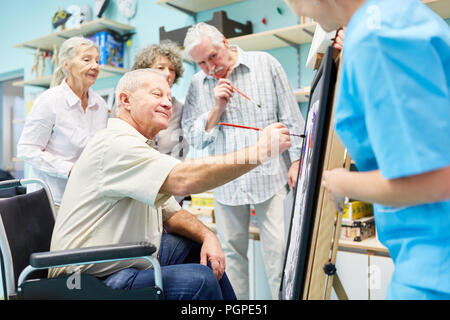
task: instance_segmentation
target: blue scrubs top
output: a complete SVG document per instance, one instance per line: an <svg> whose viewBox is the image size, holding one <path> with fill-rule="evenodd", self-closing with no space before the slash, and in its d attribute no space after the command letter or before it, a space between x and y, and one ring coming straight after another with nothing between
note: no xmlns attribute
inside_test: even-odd
<svg viewBox="0 0 450 320"><path fill-rule="evenodd" d="M418 0L367 0L363 6L355 13L348 25L345 37L344 58L335 116L336 131L360 171L380 170L384 178L391 179L414 175L450 166L450 28L441 18ZM426 291L436 291L450 296L450 200L436 203L405 207L390 207L374 204L375 218L379 240L388 248L395 265L395 269L390 288L390 297L397 297L402 294L393 292L393 288L404 286Z"/></svg>

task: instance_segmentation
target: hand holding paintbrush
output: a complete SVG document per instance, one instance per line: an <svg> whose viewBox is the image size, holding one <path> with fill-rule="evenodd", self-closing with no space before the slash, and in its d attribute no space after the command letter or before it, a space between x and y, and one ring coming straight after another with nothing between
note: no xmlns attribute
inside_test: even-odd
<svg viewBox="0 0 450 320"><path fill-rule="evenodd" d="M224 111L228 103L233 95L233 89L232 89L230 81L227 79L220 79L214 89L214 94L215 104L219 109L222 113Z"/></svg>
<svg viewBox="0 0 450 320"><path fill-rule="evenodd" d="M261 108L261 105L257 103L241 91L232 85L229 79L227 83L233 91L235 91L246 99L254 104L259 108ZM220 69L219 69L209 73L213 76L220 80L225 78L222 78L216 75L216 74Z"/></svg>
<svg viewBox="0 0 450 320"><path fill-rule="evenodd" d="M274 123L261 130L261 134L259 137L254 149L253 148L253 153L257 153L259 162L264 162L278 156L282 153L290 148L291 146L289 131L282 123Z"/></svg>

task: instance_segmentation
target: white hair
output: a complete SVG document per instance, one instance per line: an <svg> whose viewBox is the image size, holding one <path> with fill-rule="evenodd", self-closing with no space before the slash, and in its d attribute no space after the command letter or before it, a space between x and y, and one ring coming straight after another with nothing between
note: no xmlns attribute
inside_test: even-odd
<svg viewBox="0 0 450 320"><path fill-rule="evenodd" d="M187 32L186 36L184 40L184 46L185 52L188 56L188 57L192 59L190 52L192 49L203 41L205 37L209 37L211 40L213 45L224 47L224 35L215 27L211 25L207 24L203 22L200 22L190 27Z"/></svg>
<svg viewBox="0 0 450 320"><path fill-rule="evenodd" d="M68 76L68 72L64 67L64 63L66 62L70 65L77 53L78 48L82 45L89 47L95 47L99 53L100 51L99 46L89 39L82 37L75 36L68 39L63 42L59 50L59 64L54 71L50 87L52 87L60 84L63 79Z"/></svg>
<svg viewBox="0 0 450 320"><path fill-rule="evenodd" d="M127 72L122 76L117 85L115 91L115 109L112 113L112 117L117 115L118 108L120 108L120 101L119 97L122 92L126 91L130 91L132 92L139 88L142 84L144 79L143 75L155 74L162 77L167 81L167 75L158 70L146 68L144 69L138 69L131 71Z"/></svg>

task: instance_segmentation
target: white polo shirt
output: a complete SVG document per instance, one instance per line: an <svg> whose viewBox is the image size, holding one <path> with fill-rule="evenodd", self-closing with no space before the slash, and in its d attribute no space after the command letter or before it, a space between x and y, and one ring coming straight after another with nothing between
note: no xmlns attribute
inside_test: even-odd
<svg viewBox="0 0 450 320"><path fill-rule="evenodd" d="M112 244L147 241L157 246L156 256L159 250L163 222L180 209L179 203L170 195L160 193L159 190L170 172L180 161L170 156L162 154L148 145L147 139L125 121L116 118L108 120L107 128L97 133L88 144L76 164L69 179L60 209L56 220L51 243L51 251ZM81 271L101 277L128 267L143 269L152 267L147 260L135 260L84 266ZM49 276L54 277L66 272L67 268L50 270Z"/></svg>

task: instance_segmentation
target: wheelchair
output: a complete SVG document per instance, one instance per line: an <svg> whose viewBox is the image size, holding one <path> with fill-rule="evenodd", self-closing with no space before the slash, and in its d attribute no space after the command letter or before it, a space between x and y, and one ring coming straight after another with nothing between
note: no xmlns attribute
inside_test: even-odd
<svg viewBox="0 0 450 320"><path fill-rule="evenodd" d="M0 189L23 187L32 183L38 183L43 188L34 192L0 199L0 264L4 299L9 300L144 300L160 300L164 299L161 270L158 261L151 256L156 250L155 246L149 242L128 243L116 245L109 245L57 251L50 251L50 245L55 219L55 211L50 190L44 181L36 179L17 179L0 182ZM147 288L124 290L112 289L107 286L99 279L89 274L79 273L70 274L55 278L47 278L49 268L102 263L139 258L147 259L152 265L155 271L155 286Z"/></svg>

